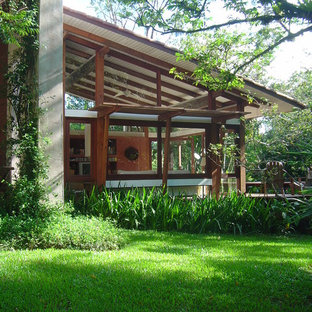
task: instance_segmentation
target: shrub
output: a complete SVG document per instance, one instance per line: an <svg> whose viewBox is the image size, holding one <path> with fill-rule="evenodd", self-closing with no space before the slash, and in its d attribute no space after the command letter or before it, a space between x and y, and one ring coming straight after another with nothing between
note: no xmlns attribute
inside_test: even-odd
<svg viewBox="0 0 312 312"><path fill-rule="evenodd" d="M122 238L120 233L111 221L104 221L94 217L81 216L73 217L62 211L53 211L46 219L37 217L10 216L8 215L0 219L0 247L6 249L12 248L17 249L52 248L65 248L78 249L97 250L118 249L122 243Z"/></svg>

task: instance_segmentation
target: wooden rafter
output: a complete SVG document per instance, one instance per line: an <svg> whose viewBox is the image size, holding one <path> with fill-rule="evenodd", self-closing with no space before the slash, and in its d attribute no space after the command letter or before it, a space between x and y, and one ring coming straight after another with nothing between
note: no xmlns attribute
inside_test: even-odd
<svg viewBox="0 0 312 312"><path fill-rule="evenodd" d="M67 24L65 23L63 27L65 32L66 31L67 31L76 35L93 40L102 44L115 49L136 57L140 59L144 60L162 68L169 70L172 68L172 64L151 56L139 51L133 49L116 42L110 40L99 36L89 32L83 30ZM186 70L177 66L177 70L180 71L184 72Z"/></svg>
<svg viewBox="0 0 312 312"><path fill-rule="evenodd" d="M169 73L169 70L158 67L155 65L146 62L132 56L127 55L114 50L111 50L109 54L111 56L117 59L119 59L132 64L136 66L141 67L145 69L153 72L157 72L158 71L163 75L172 79L174 78L174 75ZM190 85L194 87L194 81L186 78L186 79L179 81L183 83ZM207 91L208 90L204 86L198 85L197 88L203 90Z"/></svg>
<svg viewBox="0 0 312 312"><path fill-rule="evenodd" d="M66 90L70 89L75 83L88 74L92 71L94 70L95 66L95 55L94 55L85 63L81 65L78 69L71 73L69 77L66 78L65 82Z"/></svg>
<svg viewBox="0 0 312 312"><path fill-rule="evenodd" d="M156 89L142 84L131 80L132 79L126 79L121 76L115 75L110 72L109 73L106 69L105 73L105 77L107 77L114 81L112 82L117 86L121 86L117 88L122 90L122 84L126 84L128 86L136 88L140 90L140 92L145 91L153 94L156 95L158 90ZM160 91L160 96L165 97L175 101L181 101L184 99L180 97L164 91ZM80 62L70 59L70 63L72 63L76 66L80 66ZM170 105L172 104L165 100L161 101L163 105ZM87 76L83 78L87 78L89 80L94 81L94 78L91 76ZM105 60L105 65L106 67L107 63ZM106 79L105 82L106 83L109 79ZM154 98L153 101L155 100Z"/></svg>
<svg viewBox="0 0 312 312"><path fill-rule="evenodd" d="M66 89L70 89L74 84L82 78L89 74L91 72L95 70L95 67L96 55L94 55L85 63L81 65L78 69L71 73L69 77L67 77L65 81ZM104 55L109 51L109 47L105 47L98 51L97 50L98 57L100 57L104 58Z"/></svg>

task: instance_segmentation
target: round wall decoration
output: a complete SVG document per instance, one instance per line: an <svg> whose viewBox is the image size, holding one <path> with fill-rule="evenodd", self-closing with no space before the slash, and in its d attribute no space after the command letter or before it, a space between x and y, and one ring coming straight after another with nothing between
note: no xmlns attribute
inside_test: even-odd
<svg viewBox="0 0 312 312"><path fill-rule="evenodd" d="M137 149L133 147L128 147L125 151L125 155L127 159L133 161L137 159L139 155L139 153Z"/></svg>

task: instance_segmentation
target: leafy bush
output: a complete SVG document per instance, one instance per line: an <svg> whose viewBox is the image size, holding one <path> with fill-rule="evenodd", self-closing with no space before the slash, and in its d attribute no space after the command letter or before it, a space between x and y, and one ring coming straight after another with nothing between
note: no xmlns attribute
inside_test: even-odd
<svg viewBox="0 0 312 312"><path fill-rule="evenodd" d="M94 217L91 218L84 216L73 217L62 211L53 211L46 219L37 217L10 216L8 215L0 219L0 247L6 249L12 248L17 249L52 248L67 248L78 249L97 250L118 249L122 243L122 237L112 222L104 221Z"/></svg>
<svg viewBox="0 0 312 312"><path fill-rule="evenodd" d="M162 190L158 189L146 190L140 189L112 191L105 190L101 192L94 187L90 194L84 192L77 196L72 196L71 199L77 212L89 215L98 216L115 220L119 226L129 229L135 229L169 231L173 230L192 233L249 233L253 232L270 233L279 233L293 229L296 222L294 217L297 213L294 207L290 203L277 200L256 199L233 193L218 200L213 197L202 198L195 196L190 199L185 196L171 196L167 193L163 194Z"/></svg>

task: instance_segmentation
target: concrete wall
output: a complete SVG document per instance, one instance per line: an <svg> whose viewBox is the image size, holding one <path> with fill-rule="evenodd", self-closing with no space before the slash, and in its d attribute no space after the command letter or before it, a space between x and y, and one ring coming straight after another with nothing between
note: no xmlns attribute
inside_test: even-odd
<svg viewBox="0 0 312 312"><path fill-rule="evenodd" d="M48 156L49 176L48 184L51 188L52 193L58 197L50 196L59 200L63 200L64 196L64 174L63 151L63 5L62 0L40 0L40 33L39 38L40 42L39 59L39 90L40 96L39 101L39 105L44 111L44 115L40 120L39 127L41 135L49 138L51 142L48 146L46 151Z"/></svg>

